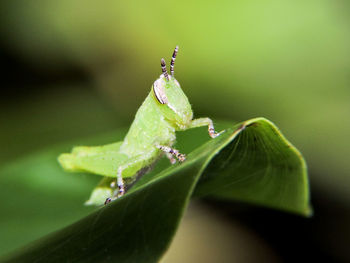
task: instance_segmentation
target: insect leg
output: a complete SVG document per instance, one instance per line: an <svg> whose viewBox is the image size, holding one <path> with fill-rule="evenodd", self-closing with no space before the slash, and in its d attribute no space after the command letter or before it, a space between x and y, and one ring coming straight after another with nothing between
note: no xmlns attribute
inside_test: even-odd
<svg viewBox="0 0 350 263"><path fill-rule="evenodd" d="M169 160L171 164L175 164L176 162L176 160L171 153L166 153L166 155Z"/></svg>
<svg viewBox="0 0 350 263"><path fill-rule="evenodd" d="M109 198L106 199L105 204L105 205L118 198L119 198L125 194L125 188L124 181L122 177L123 166L122 168L122 166L118 168L117 177L117 181L116 179L118 190L115 190L113 196ZM115 186L115 183L112 185Z"/></svg>
<svg viewBox="0 0 350 263"><path fill-rule="evenodd" d="M187 128L189 129L191 128L200 127L208 125L208 130L210 137L214 138L220 135L223 131L219 133L218 133L215 131L213 123L211 119L209 118L197 118L199 119L194 119Z"/></svg>
<svg viewBox="0 0 350 263"><path fill-rule="evenodd" d="M156 147L161 150L172 155L173 156L174 156L181 162L185 161L186 159L186 155L184 154L182 154L177 150L167 146L157 145Z"/></svg>
<svg viewBox="0 0 350 263"><path fill-rule="evenodd" d="M117 178L116 182L117 182L118 189L115 190L113 196L109 198L106 199L105 204L105 205L118 198L119 198L124 195L126 191L122 174L124 170L134 165L138 165L141 161L142 163L146 162L151 158L154 152L154 151L151 150L145 154L139 155L129 159L128 162L123 164L124 165L119 166L117 173ZM115 185L116 184L112 185L115 186Z"/></svg>
<svg viewBox="0 0 350 263"><path fill-rule="evenodd" d="M117 197L119 198L120 197L125 194L125 189L124 182L122 176L122 167L119 167L117 175L117 185L119 190L118 191Z"/></svg>

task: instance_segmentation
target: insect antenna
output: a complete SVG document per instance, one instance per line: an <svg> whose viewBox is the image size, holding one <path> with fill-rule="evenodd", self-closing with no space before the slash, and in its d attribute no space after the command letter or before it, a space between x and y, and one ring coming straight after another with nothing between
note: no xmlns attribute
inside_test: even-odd
<svg viewBox="0 0 350 263"><path fill-rule="evenodd" d="M176 46L172 56L170 67L170 70L171 76L174 76L174 67L176 56L179 48L180 47Z"/></svg>
<svg viewBox="0 0 350 263"><path fill-rule="evenodd" d="M165 60L162 58L161 61L162 73L163 71L164 76L168 81L169 79L168 72L167 72Z"/></svg>

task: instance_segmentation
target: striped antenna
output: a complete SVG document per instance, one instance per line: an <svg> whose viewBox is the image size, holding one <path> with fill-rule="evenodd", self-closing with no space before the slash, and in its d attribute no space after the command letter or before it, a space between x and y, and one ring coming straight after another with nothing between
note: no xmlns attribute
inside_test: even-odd
<svg viewBox="0 0 350 263"><path fill-rule="evenodd" d="M179 47L177 46L176 46L172 56L170 67L170 70L171 76L174 76L174 65L176 57Z"/></svg>
<svg viewBox="0 0 350 263"><path fill-rule="evenodd" d="M163 74L165 78L169 81L169 77L167 72L165 60L162 58L161 61L161 65Z"/></svg>

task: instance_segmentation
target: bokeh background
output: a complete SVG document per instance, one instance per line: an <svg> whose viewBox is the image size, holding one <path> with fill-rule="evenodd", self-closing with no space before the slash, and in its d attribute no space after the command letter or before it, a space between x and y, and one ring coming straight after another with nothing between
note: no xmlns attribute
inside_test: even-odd
<svg viewBox="0 0 350 263"><path fill-rule="evenodd" d="M299 259L337 261L350 261L348 246L350 242L350 138L350 3L344 0L279 1L275 0L213 1L75 1L13 0L0 2L0 52L2 59L2 78L0 105L0 166L5 166L41 151L124 127L130 124L137 109L148 93L153 82L161 74L159 61L162 56L169 62L175 44L181 46L174 72L191 102L196 116L205 116L235 122L261 116L271 119L292 143L302 152L308 163L314 216L308 219L276 211L240 204L227 204L211 202L192 206L201 216L187 215L165 262L179 262L179 255L199 258L206 251L212 253L204 238L191 239L201 233L205 236L225 237L217 244L225 244L228 255L226 260L240 253L234 260L257 262L264 257L269 260L292 262ZM39 190L20 178L16 181L0 180L0 255L31 240L71 222L90 212L89 208L81 208L80 198L86 198L95 179L85 176L81 187L78 178L70 187L74 193L65 203L61 200L61 209L65 214L55 215L55 206L45 193L37 194ZM27 212L16 211L16 204L8 205L9 199L27 203ZM216 229L215 225L226 226L234 232ZM199 231L190 231L192 218ZM38 223L38 214L43 218L43 209L47 218ZM46 184L57 184L46 177ZM226 253L218 249L215 253L222 256ZM62 193L69 192L62 183ZM229 235L235 236L235 242L225 236ZM68 200L78 200L74 205ZM189 242L186 246L175 246Z"/></svg>

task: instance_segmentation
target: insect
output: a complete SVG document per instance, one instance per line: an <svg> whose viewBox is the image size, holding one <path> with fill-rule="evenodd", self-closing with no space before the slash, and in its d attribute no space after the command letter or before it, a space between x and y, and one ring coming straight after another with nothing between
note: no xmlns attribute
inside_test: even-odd
<svg viewBox="0 0 350 263"><path fill-rule="evenodd" d="M95 173L106 177L101 181L100 186L109 185L113 190L110 196L105 199L106 204L124 195L126 191L124 180L131 181L140 173L144 173L164 154L167 156L172 164L185 161L186 155L171 147L175 143L176 137L175 132L203 126L208 126L209 137L216 138L220 133L215 132L212 120L208 118L203 118L193 119L193 113L188 99L182 90L179 83L175 78L174 73L175 60L178 52L178 46L176 46L171 59L170 68L170 75L167 70L165 61L162 57L161 62L162 74L153 84L150 92L138 110L129 130L123 141L102 146L90 147L75 147L71 153L61 154L58 160L66 170L73 171L82 171Z"/></svg>

